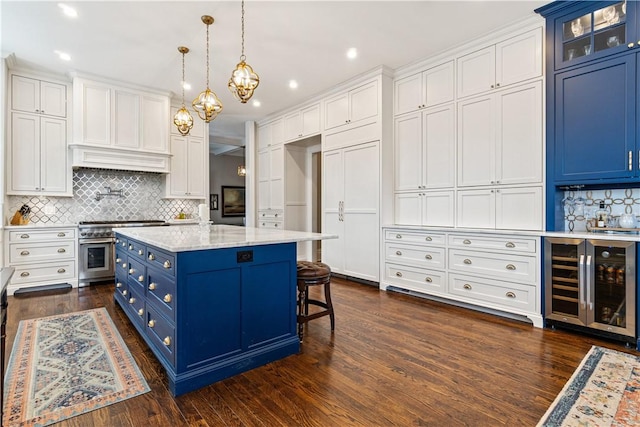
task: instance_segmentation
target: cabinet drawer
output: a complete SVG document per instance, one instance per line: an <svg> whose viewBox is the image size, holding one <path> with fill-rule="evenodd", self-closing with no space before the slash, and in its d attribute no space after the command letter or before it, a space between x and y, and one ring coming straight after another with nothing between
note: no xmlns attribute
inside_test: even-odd
<svg viewBox="0 0 640 427"><path fill-rule="evenodd" d="M19 265L15 266L15 271L11 281L12 284L26 283L40 281L61 280L72 279L76 277L76 263L72 260L49 263L40 263L36 265Z"/></svg>
<svg viewBox="0 0 640 427"><path fill-rule="evenodd" d="M385 241L392 241L408 243L436 245L443 245L446 243L445 234L440 234L436 233L412 231L396 230L387 230L385 233Z"/></svg>
<svg viewBox="0 0 640 427"><path fill-rule="evenodd" d="M446 291L446 273L442 271L438 271L398 265L397 264L385 263L385 274L387 282L391 284L402 288L430 294L444 294Z"/></svg>
<svg viewBox="0 0 640 427"><path fill-rule="evenodd" d="M9 231L9 242L27 242L50 240L60 240L65 239L70 240L75 239L77 229L73 228L67 229L55 229L33 230L19 230Z"/></svg>
<svg viewBox="0 0 640 427"><path fill-rule="evenodd" d="M177 306L176 295L176 285L174 279L166 276L157 272L156 269L148 268L147 273L148 280L147 293L147 300L168 318L175 321L175 307Z"/></svg>
<svg viewBox="0 0 640 427"><path fill-rule="evenodd" d="M446 253L444 248L425 246L414 246L403 244L389 243L385 243L385 259L399 264L411 263L412 265L443 269L446 267L445 255Z"/></svg>
<svg viewBox="0 0 640 427"><path fill-rule="evenodd" d="M448 236L448 242L451 247L500 250L510 252L518 252L535 253L537 246L537 238L527 238L503 236L486 236L464 235L458 235L452 234Z"/></svg>
<svg viewBox="0 0 640 427"><path fill-rule="evenodd" d="M126 306L129 293L128 286L126 279L123 279L119 277L116 277L115 292L115 296L120 302L122 307Z"/></svg>
<svg viewBox="0 0 640 427"><path fill-rule="evenodd" d="M162 316L151 305L147 305L146 310L146 323L145 330L147 335L158 349L173 366L175 366L175 326Z"/></svg>
<svg viewBox="0 0 640 427"><path fill-rule="evenodd" d="M116 238L115 243L115 247L117 248L121 248L125 250L127 250L128 244L128 239L127 239L120 236Z"/></svg>
<svg viewBox="0 0 640 427"><path fill-rule="evenodd" d="M507 255L499 253L485 252L475 252L456 249L449 249L449 269L455 271L472 274L487 275L516 282L531 283L535 284L537 275L536 272L539 267L534 256L512 255Z"/></svg>
<svg viewBox="0 0 640 427"><path fill-rule="evenodd" d="M118 267L119 267L124 270L125 272L128 264L128 256L126 248L123 248L119 246L115 246L115 255L116 271L119 271Z"/></svg>
<svg viewBox="0 0 640 427"><path fill-rule="evenodd" d="M128 242L127 249L127 254L135 257L141 260L145 260L146 246L134 240L129 240Z"/></svg>
<svg viewBox="0 0 640 427"><path fill-rule="evenodd" d="M283 213L282 211L274 210L261 210L258 214L258 221L267 220L279 220L283 217Z"/></svg>
<svg viewBox="0 0 640 427"><path fill-rule="evenodd" d="M166 274L175 275L175 259L174 255L162 251L156 248L152 247L147 247L146 258L148 264L157 267L158 269Z"/></svg>
<svg viewBox="0 0 640 427"><path fill-rule="evenodd" d="M58 242L45 242L37 244L27 243L13 243L9 244L9 257L11 265L22 263L27 263L45 261L52 261L60 259L64 259L75 258L76 248L76 242L67 240Z"/></svg>
<svg viewBox="0 0 640 427"><path fill-rule="evenodd" d="M146 281L146 266L137 260L129 256L128 263L128 281L131 286L137 286L138 290L144 294L144 290Z"/></svg>
<svg viewBox="0 0 640 427"><path fill-rule="evenodd" d="M460 296L471 302L478 302L478 305L485 305L480 302L491 303L492 306L497 306L511 312L515 310L522 312L538 312L536 303L537 299L536 287L532 285L528 285L478 278L455 274L450 274L449 279L449 292L454 295Z"/></svg>
<svg viewBox="0 0 640 427"><path fill-rule="evenodd" d="M144 326L145 312L145 300L143 296L137 291L135 287L130 287L128 295L124 298L125 304L124 302L123 306L126 310L130 312L129 318L133 321L137 323L141 326Z"/></svg>
<svg viewBox="0 0 640 427"><path fill-rule="evenodd" d="M258 224L259 228L267 228L280 229L284 226L283 225L281 221L272 221L260 220Z"/></svg>

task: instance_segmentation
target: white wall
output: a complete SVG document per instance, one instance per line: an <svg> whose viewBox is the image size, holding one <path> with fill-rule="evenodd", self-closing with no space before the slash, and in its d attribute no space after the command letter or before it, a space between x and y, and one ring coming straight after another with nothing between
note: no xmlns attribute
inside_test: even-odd
<svg viewBox="0 0 640 427"><path fill-rule="evenodd" d="M217 155L210 154L209 168L210 190L211 194L218 194L218 205L219 209L210 211L210 219L216 224L224 224L243 225L243 217L222 217L222 197L221 186L245 186L245 177L241 177L237 175L237 167L245 162L244 157L231 155Z"/></svg>

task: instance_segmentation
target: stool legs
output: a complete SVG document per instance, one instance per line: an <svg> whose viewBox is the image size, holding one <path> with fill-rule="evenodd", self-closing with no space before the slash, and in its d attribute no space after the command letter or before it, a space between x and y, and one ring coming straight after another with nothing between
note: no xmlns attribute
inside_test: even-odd
<svg viewBox="0 0 640 427"><path fill-rule="evenodd" d="M298 279L297 286L298 291L297 308L298 335L301 342L303 339L303 334L304 324L314 319L329 315L331 324L331 330L335 331L335 318L334 311L331 299L330 288L330 276L315 278L312 280ZM325 301L321 301L309 298L308 293L308 288L315 285L323 285ZM322 311L309 315L309 304L325 308Z"/></svg>

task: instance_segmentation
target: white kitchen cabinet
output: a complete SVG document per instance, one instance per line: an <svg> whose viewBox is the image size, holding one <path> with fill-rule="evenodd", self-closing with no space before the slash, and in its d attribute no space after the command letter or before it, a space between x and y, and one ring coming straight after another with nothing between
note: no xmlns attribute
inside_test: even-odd
<svg viewBox="0 0 640 427"><path fill-rule="evenodd" d="M455 110L453 103L423 111L401 116L395 118L395 140L394 145L395 157L395 191L406 191L441 188L452 188L455 184Z"/></svg>
<svg viewBox="0 0 640 427"><path fill-rule="evenodd" d="M399 79L394 82L394 114L397 115L427 108L437 105L454 101L454 95L455 76L454 67L454 61L448 61L446 63L433 67L414 75Z"/></svg>
<svg viewBox="0 0 640 427"><path fill-rule="evenodd" d="M167 198L200 199L206 199L206 182L208 179L207 168L205 162L208 162L208 147L203 138L188 136L181 136L173 135L170 137L171 145L171 170L166 179Z"/></svg>
<svg viewBox="0 0 640 427"><path fill-rule="evenodd" d="M281 143L280 145L271 146L258 151L258 215L265 210L274 210L280 212L284 212L284 147Z"/></svg>
<svg viewBox="0 0 640 427"><path fill-rule="evenodd" d="M259 151L270 146L275 145L282 144L284 141L284 124L283 119L278 119L273 121L259 126L257 132L257 145Z"/></svg>
<svg viewBox="0 0 640 427"><path fill-rule="evenodd" d="M537 28L516 36L457 58L457 97L461 98L486 92L541 76L543 71L542 50L542 28Z"/></svg>
<svg viewBox="0 0 640 427"><path fill-rule="evenodd" d="M379 141L339 149L323 152L323 215L322 228L324 233L337 234L340 238L323 241L322 260L329 265L334 272L371 281L379 281L379 218L380 166Z"/></svg>
<svg viewBox="0 0 640 427"><path fill-rule="evenodd" d="M448 191L428 191L416 192L396 193L395 198L395 224L404 225L436 226L453 227L455 223L455 199L454 190Z"/></svg>
<svg viewBox="0 0 640 427"><path fill-rule="evenodd" d="M320 104L317 103L284 116L284 141L291 141L320 133L321 129L320 110Z"/></svg>
<svg viewBox="0 0 640 427"><path fill-rule="evenodd" d="M543 120L542 85L540 81L530 83L458 102L458 187L538 183L542 183L543 163Z"/></svg>
<svg viewBox="0 0 640 427"><path fill-rule="evenodd" d="M72 196L71 179L71 169L68 164L67 147L67 120L33 114L15 112L11 113L11 132L8 145L7 182L7 195L44 195L67 196Z"/></svg>
<svg viewBox="0 0 640 427"><path fill-rule="evenodd" d="M67 85L13 74L11 77L11 110L58 117L67 117Z"/></svg>
<svg viewBox="0 0 640 427"><path fill-rule="evenodd" d="M500 188L457 190L457 226L469 228L504 229L523 230L543 230L543 207L542 186L528 186L526 187L510 187Z"/></svg>
<svg viewBox="0 0 640 427"><path fill-rule="evenodd" d="M358 126L373 122L378 119L379 111L378 86L378 81L376 80L329 98L324 101L324 130L331 130L335 128Z"/></svg>
<svg viewBox="0 0 640 427"><path fill-rule="evenodd" d="M169 98L165 96L143 93L141 100L141 138L139 147L140 151L149 152L166 153L168 149L169 133L169 126L173 124L172 117L169 112ZM199 123L194 123L194 127L199 126ZM171 120L167 120L167 117L171 117ZM200 120L197 116L194 120Z"/></svg>

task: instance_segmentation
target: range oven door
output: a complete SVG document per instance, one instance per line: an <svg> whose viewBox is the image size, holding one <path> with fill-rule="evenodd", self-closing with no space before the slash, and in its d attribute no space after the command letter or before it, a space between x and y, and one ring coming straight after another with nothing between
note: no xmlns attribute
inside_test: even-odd
<svg viewBox="0 0 640 427"><path fill-rule="evenodd" d="M91 281L108 280L115 278L114 239L111 238L107 239L80 239L79 244L79 278L80 286L87 286Z"/></svg>

